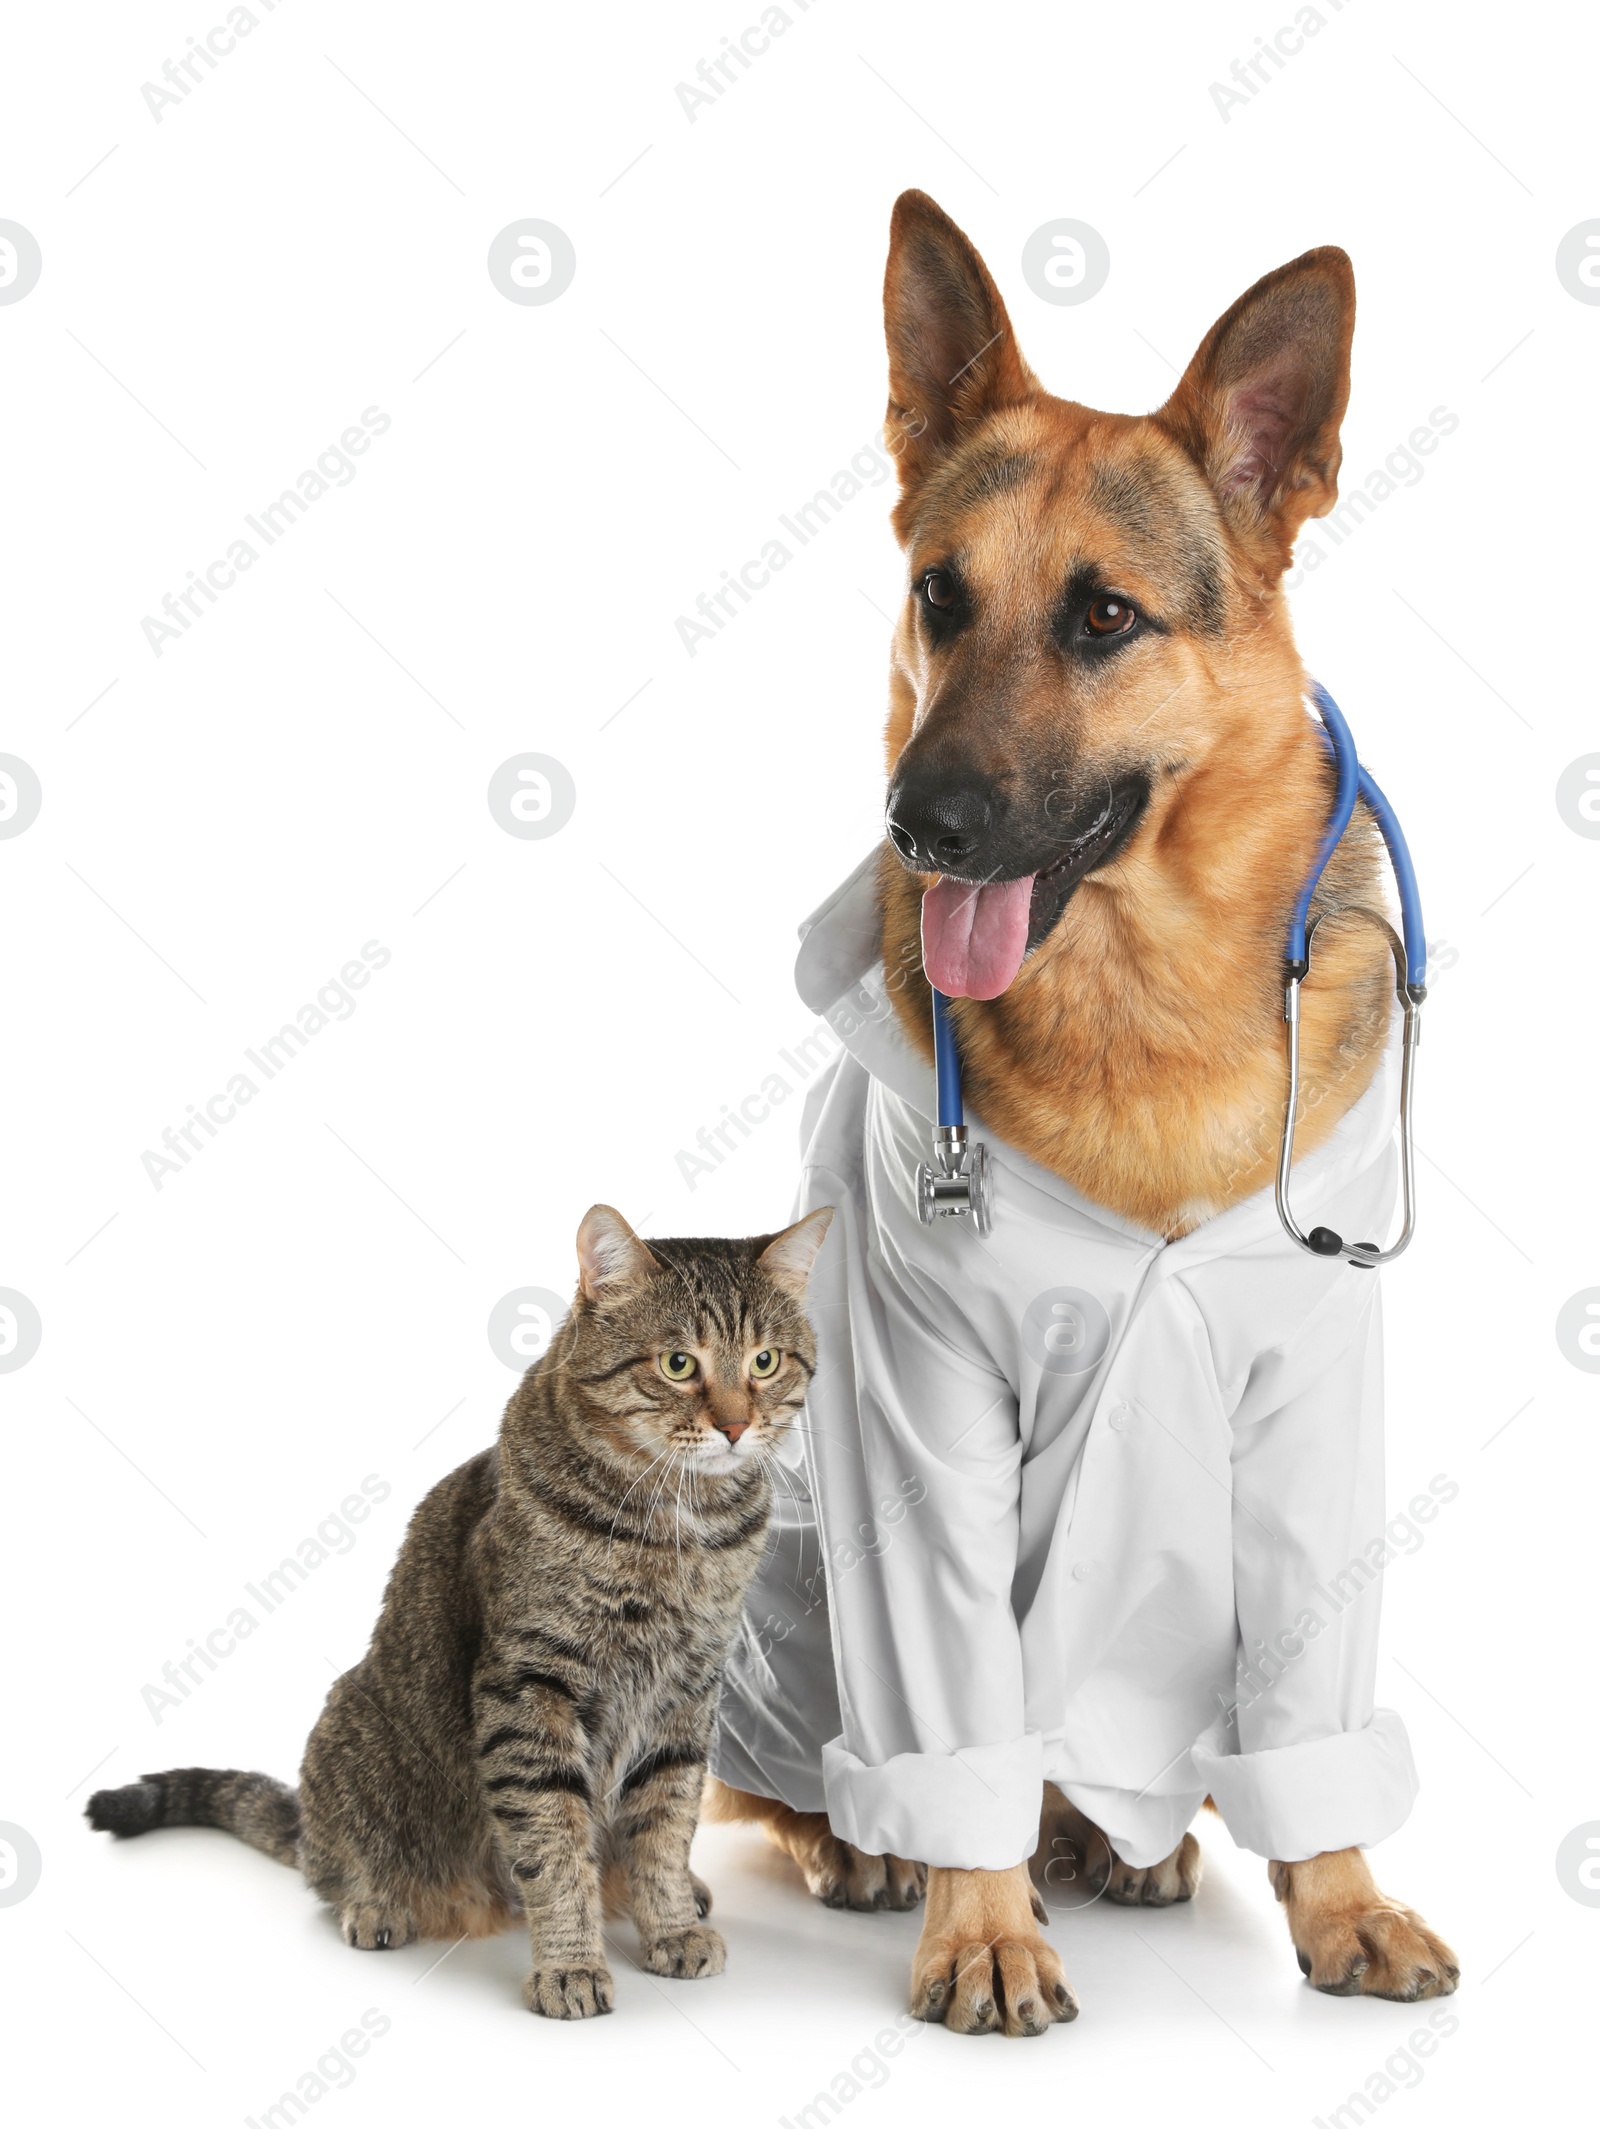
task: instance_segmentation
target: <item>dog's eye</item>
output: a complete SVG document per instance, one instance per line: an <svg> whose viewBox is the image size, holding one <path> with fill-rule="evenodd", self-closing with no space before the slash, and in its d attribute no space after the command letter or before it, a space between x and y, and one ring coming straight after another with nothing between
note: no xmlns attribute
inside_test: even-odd
<svg viewBox="0 0 1600 2129"><path fill-rule="evenodd" d="M762 1349L753 1356L749 1365L750 1376L758 1380L769 1379L777 1372L782 1356L776 1349Z"/></svg>
<svg viewBox="0 0 1600 2129"><path fill-rule="evenodd" d="M922 594L928 604L939 611L948 611L955 603L956 593L954 581L948 573L935 568L925 573L921 585Z"/></svg>
<svg viewBox="0 0 1600 2129"><path fill-rule="evenodd" d="M694 1376L697 1364L693 1356L681 1350L672 1350L659 1354L658 1364L663 1375L673 1382L686 1382Z"/></svg>
<svg viewBox="0 0 1600 2129"><path fill-rule="evenodd" d="M1137 618L1134 608L1125 600L1113 595L1100 595L1090 602L1085 615L1085 625L1090 635L1102 638L1126 633L1134 624Z"/></svg>

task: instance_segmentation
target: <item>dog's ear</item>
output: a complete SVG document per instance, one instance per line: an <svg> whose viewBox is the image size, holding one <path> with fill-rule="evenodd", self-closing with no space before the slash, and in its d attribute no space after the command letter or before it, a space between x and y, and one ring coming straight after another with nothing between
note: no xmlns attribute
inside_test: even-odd
<svg viewBox="0 0 1600 2129"><path fill-rule="evenodd" d="M1298 529L1307 517L1324 515L1335 505L1341 453L1339 432L1348 399L1355 296L1352 266L1342 249L1322 246L1270 273L1233 304L1209 331L1169 401L1154 417L1200 465L1245 544L1287 567Z"/></svg>
<svg viewBox="0 0 1600 2129"><path fill-rule="evenodd" d="M884 436L899 465L902 495L911 496L933 466L972 425L1000 407L1027 398L1039 386L1018 352L1005 306L984 263L966 236L926 194L914 190L903 193L894 206L884 287L884 308L889 361L889 407Z"/></svg>

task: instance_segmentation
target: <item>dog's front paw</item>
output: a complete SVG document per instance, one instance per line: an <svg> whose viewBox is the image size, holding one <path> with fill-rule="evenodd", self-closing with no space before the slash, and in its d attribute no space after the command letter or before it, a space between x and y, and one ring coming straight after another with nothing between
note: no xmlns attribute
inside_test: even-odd
<svg viewBox="0 0 1600 2129"><path fill-rule="evenodd" d="M1193 1833L1186 1833L1177 1849L1157 1864L1141 1869L1113 1856L1104 1896L1116 1904L1159 1907L1192 1899L1202 1876L1202 1859L1199 1844Z"/></svg>
<svg viewBox="0 0 1600 2129"><path fill-rule="evenodd" d="M1368 1995L1406 2002L1452 1994L1458 1985L1460 1968L1453 1952L1413 1909L1381 1897L1377 1905L1347 1913L1323 1915L1315 1926L1295 1934L1298 1963L1312 1986L1325 1993L1344 1996Z"/></svg>
<svg viewBox="0 0 1600 2129"><path fill-rule="evenodd" d="M524 1982L523 1999L529 2009L540 2015L554 2019L577 2020L607 2014L613 2009L613 1986L611 1974L605 1964L535 1967Z"/></svg>
<svg viewBox="0 0 1600 2129"><path fill-rule="evenodd" d="M915 2018L943 2023L958 2033L977 2034L999 2031L1015 2036L1038 2036L1053 2022L1069 2022L1078 2016L1078 2003L1054 1948L1038 1933L1005 1935L994 1940L964 1943L954 1936L924 1934L913 1963L910 2009Z"/></svg>
<svg viewBox="0 0 1600 2129"><path fill-rule="evenodd" d="M1300 1968L1312 1986L1323 1992L1343 1996L1369 1995L1407 2003L1454 1993L1461 1973L1455 1954L1415 1911L1380 1892L1359 1849L1326 1853L1300 1862L1270 1865L1274 1887L1285 1906Z"/></svg>
<svg viewBox="0 0 1600 2129"><path fill-rule="evenodd" d="M642 1963L647 1972L677 1978L704 1978L723 1972L726 1961L725 1942L716 1930L698 1923L681 1931L657 1939L644 1947Z"/></svg>

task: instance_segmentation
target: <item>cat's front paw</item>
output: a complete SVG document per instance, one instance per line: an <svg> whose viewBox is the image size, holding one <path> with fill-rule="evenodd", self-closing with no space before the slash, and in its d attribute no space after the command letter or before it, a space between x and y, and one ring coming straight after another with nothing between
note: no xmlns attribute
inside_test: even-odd
<svg viewBox="0 0 1600 2129"><path fill-rule="evenodd" d="M372 1901L354 1901L345 1906L341 1912L341 1929L346 1942L356 1948L371 1950L398 1949L412 1942L417 1933L412 1916L405 1911Z"/></svg>
<svg viewBox="0 0 1600 2129"><path fill-rule="evenodd" d="M716 1930L700 1923L656 1940L644 1947L643 1966L647 1972L678 1978L704 1978L723 1972L727 1960L724 1941Z"/></svg>
<svg viewBox="0 0 1600 2129"><path fill-rule="evenodd" d="M529 2009L545 2017L573 2020L607 2014L613 2009L613 1982L608 1968L601 1964L589 1966L554 1966L534 1968L524 1982L523 2000Z"/></svg>

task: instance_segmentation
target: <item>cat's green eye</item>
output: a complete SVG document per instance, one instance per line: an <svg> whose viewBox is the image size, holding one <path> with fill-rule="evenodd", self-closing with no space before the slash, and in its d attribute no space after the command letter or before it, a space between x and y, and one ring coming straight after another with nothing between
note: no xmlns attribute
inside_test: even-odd
<svg viewBox="0 0 1600 2129"><path fill-rule="evenodd" d="M768 1379L775 1375L781 1363L782 1355L776 1349L763 1349L755 1354L750 1362L749 1371L752 1378L759 1380Z"/></svg>
<svg viewBox="0 0 1600 2129"><path fill-rule="evenodd" d="M658 1364L663 1374L670 1380L676 1382L686 1382L695 1374L697 1364L693 1355L681 1350L672 1350L658 1355Z"/></svg>

